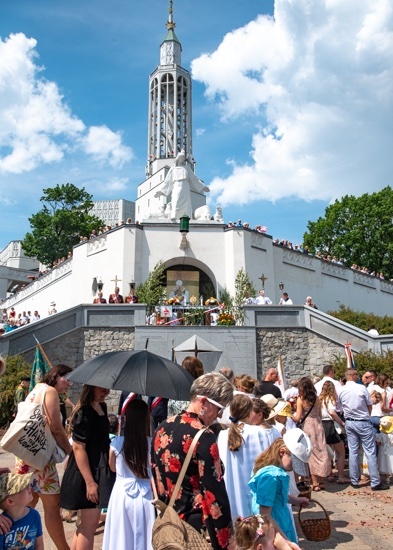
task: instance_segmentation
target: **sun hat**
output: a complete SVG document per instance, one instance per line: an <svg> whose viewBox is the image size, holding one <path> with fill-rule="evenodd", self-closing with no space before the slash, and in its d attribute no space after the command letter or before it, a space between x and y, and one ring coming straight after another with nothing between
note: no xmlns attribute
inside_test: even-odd
<svg viewBox="0 0 393 550"><path fill-rule="evenodd" d="M293 470L300 476L308 476L308 464L312 451L312 444L310 439L300 428L295 428L290 430L289 430L284 434L283 439L286 446L291 453Z"/></svg>
<svg viewBox="0 0 393 550"><path fill-rule="evenodd" d="M385 416L380 419L380 432L387 434L389 434L393 432L393 417L387 416Z"/></svg>
<svg viewBox="0 0 393 550"><path fill-rule="evenodd" d="M278 401L278 400L274 395L270 394L266 394L260 397L260 399L266 403L271 409L275 407L277 405Z"/></svg>
<svg viewBox="0 0 393 550"><path fill-rule="evenodd" d="M288 416L288 417L292 416L292 412L290 403L282 399L278 399L276 404L272 409L267 419L268 420L269 420L279 415L284 416Z"/></svg>
<svg viewBox="0 0 393 550"><path fill-rule="evenodd" d="M31 482L32 477L33 473L25 474L20 474L6 473L1 475L0 476L0 502L2 502L7 498L24 490Z"/></svg>

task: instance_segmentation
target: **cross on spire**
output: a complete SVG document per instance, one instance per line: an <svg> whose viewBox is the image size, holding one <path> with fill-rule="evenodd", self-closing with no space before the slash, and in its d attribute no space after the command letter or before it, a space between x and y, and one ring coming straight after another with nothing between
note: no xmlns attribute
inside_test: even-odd
<svg viewBox="0 0 393 550"><path fill-rule="evenodd" d="M167 20L166 26L168 30L175 30L173 29L177 26L176 25L173 21L173 0L169 0L169 13L168 22Z"/></svg>

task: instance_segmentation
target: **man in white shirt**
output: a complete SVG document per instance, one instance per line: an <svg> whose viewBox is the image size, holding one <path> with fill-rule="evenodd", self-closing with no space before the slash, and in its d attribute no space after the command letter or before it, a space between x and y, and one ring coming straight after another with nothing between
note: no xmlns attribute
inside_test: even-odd
<svg viewBox="0 0 393 550"><path fill-rule="evenodd" d="M323 377L320 381L315 384L314 385L316 391L318 396L319 396L322 390L324 383L328 381L332 382L334 384L337 394L338 395L339 395L342 388L342 387L339 381L334 379L334 367L330 364L328 364L323 367Z"/></svg>
<svg viewBox="0 0 393 550"><path fill-rule="evenodd" d="M259 296L255 299L255 304L258 305L271 305L272 303L271 299L267 297L264 296L264 291L262 288L259 292Z"/></svg>
<svg viewBox="0 0 393 550"><path fill-rule="evenodd" d="M288 293L284 292L280 300L279 305L293 305L293 304L292 300L288 297Z"/></svg>
<svg viewBox="0 0 393 550"><path fill-rule="evenodd" d="M363 384L367 387L368 392L370 393L373 391L373 387L375 383L375 380L377 376L377 374L375 370L368 370L363 374L362 379Z"/></svg>
<svg viewBox="0 0 393 550"><path fill-rule="evenodd" d="M346 384L342 389L339 396L338 401L343 410L345 418L345 425L348 443L349 455L349 473L352 487L358 488L360 475L359 466L359 448L361 443L366 457L370 476L371 490L376 491L389 489L389 485L380 480L378 469L375 438L373 429L370 418L370 414L372 407L370 396L366 388L362 385L357 383L359 377L356 369L347 369L345 375L347 380Z"/></svg>

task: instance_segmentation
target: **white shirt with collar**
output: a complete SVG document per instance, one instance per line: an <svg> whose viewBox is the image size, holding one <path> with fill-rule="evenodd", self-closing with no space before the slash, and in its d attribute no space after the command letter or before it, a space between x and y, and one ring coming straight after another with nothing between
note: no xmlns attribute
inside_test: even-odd
<svg viewBox="0 0 393 550"><path fill-rule="evenodd" d="M338 398L338 404L342 408L346 419L351 418L357 420L369 420L370 418L369 406L372 406L371 398L366 388L362 385L351 380L346 382L346 384L342 389Z"/></svg>

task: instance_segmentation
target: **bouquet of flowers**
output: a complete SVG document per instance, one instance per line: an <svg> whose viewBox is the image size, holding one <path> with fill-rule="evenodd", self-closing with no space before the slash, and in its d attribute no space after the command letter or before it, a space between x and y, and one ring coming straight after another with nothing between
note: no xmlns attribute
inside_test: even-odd
<svg viewBox="0 0 393 550"><path fill-rule="evenodd" d="M234 325L236 324L234 316L229 312L224 312L219 315L217 323L218 325L227 326Z"/></svg>
<svg viewBox="0 0 393 550"><path fill-rule="evenodd" d="M173 297L172 297L168 299L166 303L168 305L180 305L183 298Z"/></svg>
<svg viewBox="0 0 393 550"><path fill-rule="evenodd" d="M205 306L212 306L219 305L219 303L217 299L213 297L211 297L205 301Z"/></svg>

